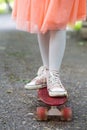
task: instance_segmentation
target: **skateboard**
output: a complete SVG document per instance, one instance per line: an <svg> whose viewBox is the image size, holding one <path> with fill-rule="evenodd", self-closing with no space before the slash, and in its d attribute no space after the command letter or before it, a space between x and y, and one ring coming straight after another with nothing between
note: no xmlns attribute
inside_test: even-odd
<svg viewBox="0 0 87 130"><path fill-rule="evenodd" d="M38 99L47 105L49 106L47 107L37 107L36 114L36 116L37 120L42 121L48 120L48 117L50 116L54 117L52 116L58 116L59 118L60 119L66 121L71 121L72 117L72 109L70 107L66 107L65 104L67 101L67 97L50 97L48 94L47 87L39 89L37 93L38 95ZM63 108L60 109L57 107L61 106ZM49 107L51 108L48 108Z"/></svg>

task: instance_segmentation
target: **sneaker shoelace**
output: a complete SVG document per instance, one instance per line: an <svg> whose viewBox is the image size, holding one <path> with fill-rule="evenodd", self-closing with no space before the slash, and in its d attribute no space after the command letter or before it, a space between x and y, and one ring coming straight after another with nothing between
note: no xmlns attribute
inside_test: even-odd
<svg viewBox="0 0 87 130"><path fill-rule="evenodd" d="M64 88L61 82L59 75L59 73L54 71L55 72L51 72L50 70L49 74L48 83L49 84L48 89L50 89L56 87Z"/></svg>
<svg viewBox="0 0 87 130"><path fill-rule="evenodd" d="M42 74L46 74L47 68L45 66L41 66L38 71L37 74L39 76L44 75Z"/></svg>
<svg viewBox="0 0 87 130"><path fill-rule="evenodd" d="M37 73L37 77L34 78L33 81L39 81L36 83L40 82L44 82L42 81L46 82L46 77L45 76L47 72L46 73L47 69L47 68L43 66L41 66L38 71Z"/></svg>

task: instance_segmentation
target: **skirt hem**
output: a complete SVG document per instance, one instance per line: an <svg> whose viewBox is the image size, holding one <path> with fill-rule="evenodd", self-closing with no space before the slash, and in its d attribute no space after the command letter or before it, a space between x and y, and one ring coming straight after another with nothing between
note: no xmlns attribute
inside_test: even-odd
<svg viewBox="0 0 87 130"><path fill-rule="evenodd" d="M16 23L16 29L28 32L33 33L43 33L43 34L47 32L49 30L57 30L66 29L66 26L69 24L70 25L71 24L75 24L76 21L84 21L86 20L86 16L85 15L83 16L80 17L80 15L76 20L75 22L74 20L68 22L68 24L67 23L62 25L63 24L56 25L52 27L53 26L47 27L47 24L43 30L43 28L39 28L36 24L33 23L33 25L31 22L22 20L21 18L21 20L17 19L15 19L17 18L12 16L11 19L12 17L12 21L13 19Z"/></svg>

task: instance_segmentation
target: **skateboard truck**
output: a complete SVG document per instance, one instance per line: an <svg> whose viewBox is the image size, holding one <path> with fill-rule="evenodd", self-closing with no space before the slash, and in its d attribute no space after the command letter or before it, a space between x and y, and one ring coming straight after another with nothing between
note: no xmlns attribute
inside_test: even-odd
<svg viewBox="0 0 87 130"><path fill-rule="evenodd" d="M71 108L67 107L64 108L60 110L55 106L56 107L52 106L51 107L48 111L48 109L44 107L37 107L36 118L38 119L36 120L43 121L47 120L49 116L52 117L52 116L56 116L60 118L60 120L67 121L71 121L72 117L72 112Z"/></svg>

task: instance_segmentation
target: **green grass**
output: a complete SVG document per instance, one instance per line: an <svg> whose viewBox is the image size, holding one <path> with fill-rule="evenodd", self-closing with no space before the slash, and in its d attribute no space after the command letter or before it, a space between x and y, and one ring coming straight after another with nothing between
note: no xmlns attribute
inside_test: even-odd
<svg viewBox="0 0 87 130"><path fill-rule="evenodd" d="M3 3L5 3L5 0L0 0L0 4ZM9 0L9 2L13 2L13 0Z"/></svg>
<svg viewBox="0 0 87 130"><path fill-rule="evenodd" d="M7 7L5 1L6 0L0 0L0 14L6 13L10 12L7 10ZM10 4L12 5L13 4L13 0L9 0Z"/></svg>
<svg viewBox="0 0 87 130"><path fill-rule="evenodd" d="M0 14L6 13L6 11L5 10L1 10L0 8Z"/></svg>

